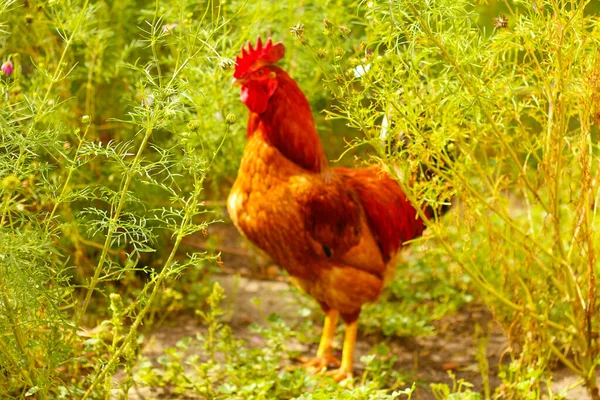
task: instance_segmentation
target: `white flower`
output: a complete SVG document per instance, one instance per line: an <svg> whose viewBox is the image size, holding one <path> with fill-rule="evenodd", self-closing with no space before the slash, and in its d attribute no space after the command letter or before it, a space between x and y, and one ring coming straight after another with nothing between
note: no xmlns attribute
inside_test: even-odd
<svg viewBox="0 0 600 400"><path fill-rule="evenodd" d="M370 64L365 65L367 66L358 65L354 70L354 75L356 78L360 78L367 73L370 69Z"/></svg>

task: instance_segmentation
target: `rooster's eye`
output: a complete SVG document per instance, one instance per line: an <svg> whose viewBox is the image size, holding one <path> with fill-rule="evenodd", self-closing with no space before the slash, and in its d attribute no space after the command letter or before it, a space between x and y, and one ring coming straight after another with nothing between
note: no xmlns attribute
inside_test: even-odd
<svg viewBox="0 0 600 400"><path fill-rule="evenodd" d="M261 69L262 70L257 70L255 73L256 76L260 76L264 75L264 73L265 71Z"/></svg>

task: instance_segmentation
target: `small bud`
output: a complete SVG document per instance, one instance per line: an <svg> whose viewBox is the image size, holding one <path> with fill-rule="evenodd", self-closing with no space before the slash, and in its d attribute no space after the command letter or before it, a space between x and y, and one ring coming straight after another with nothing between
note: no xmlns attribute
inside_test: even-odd
<svg viewBox="0 0 600 400"><path fill-rule="evenodd" d="M198 131L200 125L198 120L192 120L188 122L187 126L190 131L194 132Z"/></svg>
<svg viewBox="0 0 600 400"><path fill-rule="evenodd" d="M351 29L343 25L342 25L338 27L338 29L340 32L342 37L347 37L350 35L351 31Z"/></svg>
<svg viewBox="0 0 600 400"><path fill-rule="evenodd" d="M338 60L342 58L344 54L344 50L340 47L336 47L334 51L334 55L336 60Z"/></svg>
<svg viewBox="0 0 600 400"><path fill-rule="evenodd" d="M325 28L330 29L334 26L333 25L329 19L327 18L326 17L323 21L323 23L325 27Z"/></svg>
<svg viewBox="0 0 600 400"><path fill-rule="evenodd" d="M500 29L509 27L508 26L508 19L505 15L501 15L493 20L493 24L496 28Z"/></svg>
<svg viewBox="0 0 600 400"><path fill-rule="evenodd" d="M299 38L303 36L304 34L304 24L303 24L300 22L298 22L295 27L290 28L290 32Z"/></svg>
<svg viewBox="0 0 600 400"><path fill-rule="evenodd" d="M84 115L83 117L82 115L81 122L83 124L90 124L91 120L90 116L88 115Z"/></svg>
<svg viewBox="0 0 600 400"><path fill-rule="evenodd" d="M10 76L13 73L14 69L13 63L9 60L2 64L2 65L0 68L2 71L6 76Z"/></svg>
<svg viewBox="0 0 600 400"><path fill-rule="evenodd" d="M113 316L119 316L123 314L125 310L124 305L122 299L120 295L116 293L111 293L109 297L110 297L110 308L113 314Z"/></svg>
<svg viewBox="0 0 600 400"><path fill-rule="evenodd" d="M224 71L226 71L232 68L235 64L236 63L232 60L227 58L221 58L219 61L219 68L220 68Z"/></svg>
<svg viewBox="0 0 600 400"><path fill-rule="evenodd" d="M226 120L227 124L231 125L235 123L236 121L236 116L232 114L228 114L226 117Z"/></svg>
<svg viewBox="0 0 600 400"><path fill-rule="evenodd" d="M185 132L181 132L181 135L180 133L181 138L180 140L181 144L185 144L189 142L189 140L190 132L184 131Z"/></svg>
<svg viewBox="0 0 600 400"><path fill-rule="evenodd" d="M15 175L9 175L2 180L2 188L6 190L12 191L13 190L19 185L20 181Z"/></svg>
<svg viewBox="0 0 600 400"><path fill-rule="evenodd" d="M27 14L24 19L25 19L25 23L28 25L32 24L34 20L33 16L31 14Z"/></svg>
<svg viewBox="0 0 600 400"><path fill-rule="evenodd" d="M327 52L325 49L324 49L321 48L317 50L317 56L322 59L326 56Z"/></svg>

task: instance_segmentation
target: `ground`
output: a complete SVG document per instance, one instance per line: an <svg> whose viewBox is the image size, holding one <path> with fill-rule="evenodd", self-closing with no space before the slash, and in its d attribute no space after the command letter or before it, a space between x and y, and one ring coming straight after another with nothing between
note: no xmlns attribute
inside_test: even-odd
<svg viewBox="0 0 600 400"><path fill-rule="evenodd" d="M435 333L429 336L384 338L380 335L366 335L359 333L356 349L355 375L359 375L365 370L360 358L365 355L377 344L384 341L398 359L395 367L404 372L413 381L418 383L415 399L424 400L435 399L429 387L430 383L443 382L452 384L447 372L451 369L456 376L474 384L477 391L483 391L477 358L478 340L475 333L476 325L490 328L490 334L486 354L490 370L489 376L492 391L501 383L497 376L499 362L508 360L502 356L508 345L508 341L501 328L494 322L491 314L482 306L470 303L457 313L435 322ZM250 343L255 335L248 327L253 323L264 323L264 317L276 312L292 326L298 319L298 296L274 266L246 246L233 229L225 225L214 229L211 233L221 235L220 246L224 262L223 273L213 277L225 290L227 296L224 307L227 311L225 318L232 328L236 337ZM182 338L195 335L206 330L199 319L181 315L146 335L143 352L149 359L154 360L160 356L165 348L172 347ZM566 369L558 369L553 388L556 393L578 381ZM305 356L314 355L318 342L308 345L297 342L292 344ZM579 387L569 392L567 399L584 400L589 398L584 388ZM341 356L342 331L338 330L335 346L338 352L337 356ZM206 248L208 243L193 241L187 244ZM143 393L132 393L132 398L144 398ZM260 310L255 304L254 298L261 298ZM320 320L315 320L315 329L319 329ZM257 264L264 267L256 268Z"/></svg>

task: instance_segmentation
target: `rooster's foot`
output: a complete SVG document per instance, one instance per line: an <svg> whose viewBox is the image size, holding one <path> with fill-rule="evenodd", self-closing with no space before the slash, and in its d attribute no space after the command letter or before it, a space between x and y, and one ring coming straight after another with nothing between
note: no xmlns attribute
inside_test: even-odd
<svg viewBox="0 0 600 400"><path fill-rule="evenodd" d="M339 367L341 362L335 357L331 354L327 354L322 356L318 356L314 358L299 358L302 363L301 367L306 369L310 372L316 373L323 370L330 366Z"/></svg>
<svg viewBox="0 0 600 400"><path fill-rule="evenodd" d="M342 367L342 368L324 372L325 377L326 376L330 376L338 383L343 381L347 379L352 379L353 376L352 371L346 369Z"/></svg>

